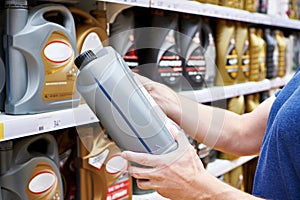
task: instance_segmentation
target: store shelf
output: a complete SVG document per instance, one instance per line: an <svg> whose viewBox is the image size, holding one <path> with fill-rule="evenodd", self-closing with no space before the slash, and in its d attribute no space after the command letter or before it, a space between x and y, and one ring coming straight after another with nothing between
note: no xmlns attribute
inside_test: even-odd
<svg viewBox="0 0 300 200"><path fill-rule="evenodd" d="M252 94L255 93L270 90L268 89L277 88L283 86L290 80L291 76L291 75L280 78L276 78L271 80L267 79L257 82L249 82L238 84L226 86L217 86L200 90L188 91L183 91L179 93L183 95L198 102L202 103L215 101L234 97L242 95Z"/></svg>
<svg viewBox="0 0 300 200"><path fill-rule="evenodd" d="M91 123L100 121L92 111L86 104L83 104L78 107L71 109L66 109L57 111L38 114L26 115L10 115L0 114L0 141L8 140L22 137L32 135L43 133L60 129L72 127Z"/></svg>
<svg viewBox="0 0 300 200"><path fill-rule="evenodd" d="M201 3L196 1L180 0L96 0L99 1L134 6L148 7L157 8L161 9L187 13L201 15L209 17L212 17L238 21L256 24L274 26L282 28L290 28L296 30L300 30L300 21L292 19L285 18L278 16L274 16L258 13L254 13L243 10L237 9L221 6L210 4Z"/></svg>
<svg viewBox="0 0 300 200"><path fill-rule="evenodd" d="M231 161L229 160L217 159L207 165L207 171L211 174L216 177L218 177L229 172L234 169L244 164L258 156L243 156Z"/></svg>

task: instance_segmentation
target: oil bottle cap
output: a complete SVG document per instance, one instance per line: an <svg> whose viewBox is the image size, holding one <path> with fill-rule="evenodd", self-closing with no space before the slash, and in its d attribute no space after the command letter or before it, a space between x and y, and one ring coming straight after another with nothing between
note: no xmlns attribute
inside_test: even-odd
<svg viewBox="0 0 300 200"><path fill-rule="evenodd" d="M74 62L77 67L78 68L79 68L83 67L89 63L93 60L97 59L97 56L92 52L94 51L88 50L84 52L77 57Z"/></svg>

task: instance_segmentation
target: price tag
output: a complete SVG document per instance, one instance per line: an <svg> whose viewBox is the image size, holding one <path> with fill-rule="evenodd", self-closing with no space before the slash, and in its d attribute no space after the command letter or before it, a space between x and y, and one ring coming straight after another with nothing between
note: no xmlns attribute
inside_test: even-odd
<svg viewBox="0 0 300 200"><path fill-rule="evenodd" d="M2 122L0 122L0 140L3 140L4 138L4 123Z"/></svg>
<svg viewBox="0 0 300 200"><path fill-rule="evenodd" d="M38 121L38 132L43 132L55 129L58 129L62 124L62 120L58 118L55 118L51 116L47 117L39 118Z"/></svg>

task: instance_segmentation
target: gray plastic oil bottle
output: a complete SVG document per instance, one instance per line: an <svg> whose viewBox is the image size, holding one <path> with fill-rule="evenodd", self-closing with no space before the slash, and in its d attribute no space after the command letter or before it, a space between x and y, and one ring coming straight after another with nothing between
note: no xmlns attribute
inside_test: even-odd
<svg viewBox="0 0 300 200"><path fill-rule="evenodd" d="M22 1L6 0L6 45L7 89L7 99L5 107L5 112L9 114L18 114L37 113L76 107L80 104L79 94L76 90L75 83L77 75L77 69L73 62L77 54L75 28L74 21L71 12L65 7L61 5L49 4L37 6L28 10L27 5L27 1ZM59 12L63 18L62 24L49 21L45 18L45 14L51 12Z"/></svg>
<svg viewBox="0 0 300 200"><path fill-rule="evenodd" d="M59 164L57 144L55 138L49 134L41 134L43 135L34 136L18 139L15 141L7 141L3 143L0 143L0 200L33 200L38 199L42 200L55 199L63 199L63 187L59 169Z"/></svg>
<svg viewBox="0 0 300 200"><path fill-rule="evenodd" d="M77 81L77 86L78 90L84 98L90 107L100 119L101 122L111 137L121 149L154 154L161 154L169 152L177 148L177 144L174 139L173 132L180 128L176 124L167 117L138 80L125 62L117 52L112 47L105 47L95 54L91 51L87 51L76 58L75 63L80 69Z"/></svg>

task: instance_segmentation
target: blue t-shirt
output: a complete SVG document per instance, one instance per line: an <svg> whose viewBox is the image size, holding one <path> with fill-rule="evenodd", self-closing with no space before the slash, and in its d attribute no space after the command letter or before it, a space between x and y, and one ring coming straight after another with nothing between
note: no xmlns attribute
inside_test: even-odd
<svg viewBox="0 0 300 200"><path fill-rule="evenodd" d="M273 104L269 116L266 131L262 144L253 187L253 195L264 198L269 199L284 200L289 199L296 200L300 200L300 70L298 69L295 75L283 89L276 93L276 99Z"/></svg>

